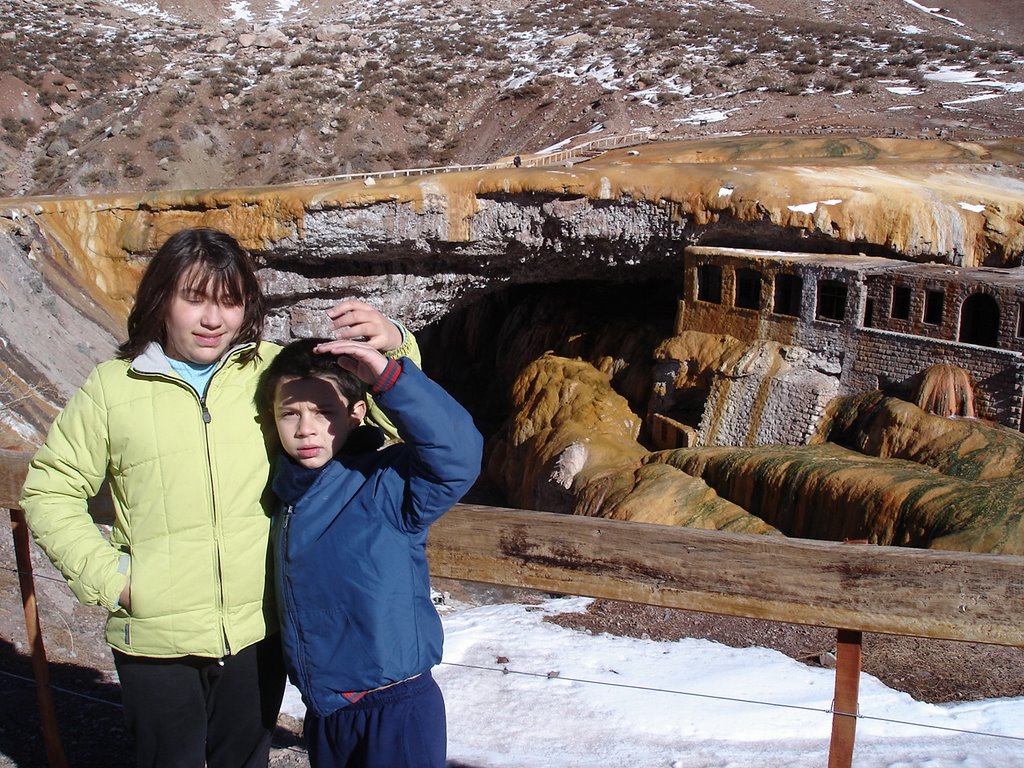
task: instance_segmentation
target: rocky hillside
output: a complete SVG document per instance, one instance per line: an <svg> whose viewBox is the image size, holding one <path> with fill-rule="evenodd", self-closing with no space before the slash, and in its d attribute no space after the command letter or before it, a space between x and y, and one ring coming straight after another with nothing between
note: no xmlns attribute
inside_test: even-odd
<svg viewBox="0 0 1024 768"><path fill-rule="evenodd" d="M537 152L608 133L648 132L656 139L771 132L854 131L872 135L981 138L1024 133L1024 23L1015 0L952 0L937 10L901 0L815 0L687 3L494 0L488 3L436 1L386 3L362 1L92 0L60 4L44 0L0 0L0 195L119 192L277 184L351 172L493 161L503 156Z"/></svg>

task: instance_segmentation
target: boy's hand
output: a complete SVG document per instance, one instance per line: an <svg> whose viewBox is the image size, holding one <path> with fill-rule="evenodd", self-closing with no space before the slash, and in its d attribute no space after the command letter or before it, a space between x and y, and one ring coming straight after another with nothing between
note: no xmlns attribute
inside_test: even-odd
<svg viewBox="0 0 1024 768"><path fill-rule="evenodd" d="M318 345L314 349L315 353L336 355L339 366L356 375L360 380L369 385L375 383L388 364L388 359L370 343L357 341L343 340L337 340Z"/></svg>
<svg viewBox="0 0 1024 768"><path fill-rule="evenodd" d="M395 324L374 307L362 301L353 299L340 302L326 312L332 320L335 338L342 340L361 340L382 352L397 349L402 343L402 333Z"/></svg>

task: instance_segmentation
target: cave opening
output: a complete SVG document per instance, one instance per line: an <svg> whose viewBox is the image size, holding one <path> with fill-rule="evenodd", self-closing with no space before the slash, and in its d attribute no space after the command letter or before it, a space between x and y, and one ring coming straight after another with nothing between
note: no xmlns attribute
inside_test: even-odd
<svg viewBox="0 0 1024 768"><path fill-rule="evenodd" d="M554 283L510 286L487 294L469 304L457 308L417 331L426 372L470 410L486 440L496 434L510 414L512 388L516 378L529 363L548 352L564 357L579 358L612 372L612 387L628 401L633 412L643 418L650 396L654 347L673 335L677 309L683 286L681 277L678 281L662 279L640 282L569 281Z"/></svg>

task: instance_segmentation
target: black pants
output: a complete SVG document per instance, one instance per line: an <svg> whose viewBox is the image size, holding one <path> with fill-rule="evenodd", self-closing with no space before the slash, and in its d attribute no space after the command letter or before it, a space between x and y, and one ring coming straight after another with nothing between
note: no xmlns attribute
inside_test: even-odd
<svg viewBox="0 0 1024 768"><path fill-rule="evenodd" d="M166 659L130 656L114 650L114 659L120 682L127 726L135 741L138 768L263 768L268 765L270 743L283 695L285 678L278 634L232 655L219 659L190 656Z"/></svg>

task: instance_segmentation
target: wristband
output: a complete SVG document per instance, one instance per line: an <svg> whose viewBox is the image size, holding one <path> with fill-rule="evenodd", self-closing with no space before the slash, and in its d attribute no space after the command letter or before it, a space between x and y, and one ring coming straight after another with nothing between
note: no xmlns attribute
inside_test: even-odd
<svg viewBox="0 0 1024 768"><path fill-rule="evenodd" d="M397 360L389 359L384 369L376 380L370 387L370 393L376 396L385 393L394 386L402 371L402 366Z"/></svg>

